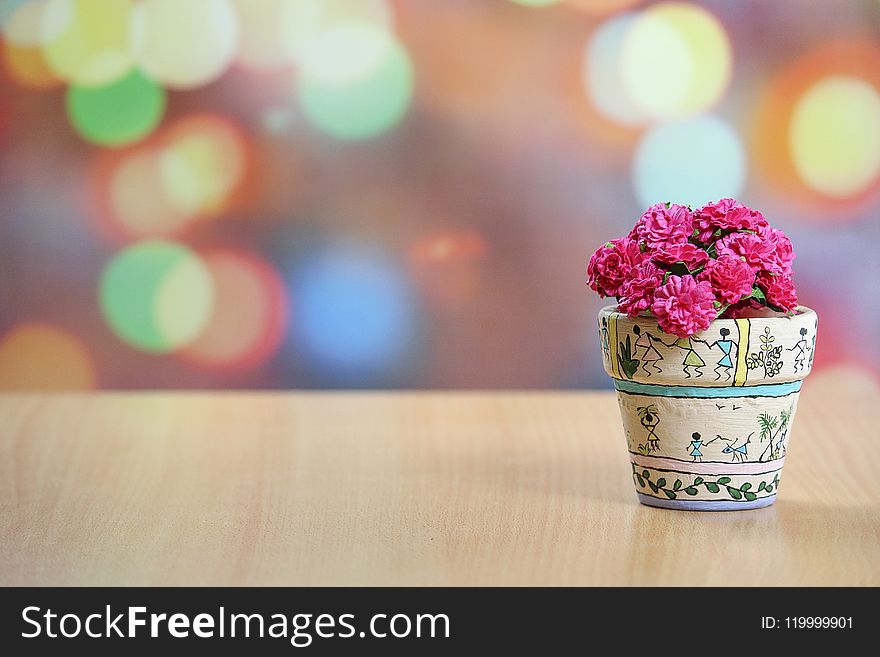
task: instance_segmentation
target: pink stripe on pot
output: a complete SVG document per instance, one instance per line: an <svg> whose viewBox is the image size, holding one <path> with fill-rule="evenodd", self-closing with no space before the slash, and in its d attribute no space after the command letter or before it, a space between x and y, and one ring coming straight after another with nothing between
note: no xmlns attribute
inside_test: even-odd
<svg viewBox="0 0 880 657"><path fill-rule="evenodd" d="M630 453L630 460L637 465L656 469L669 470L680 473L700 475L726 475L730 476L745 475L752 475L775 472L782 469L785 457L767 462L736 463L690 462L669 458L649 456L645 456L638 454Z"/></svg>

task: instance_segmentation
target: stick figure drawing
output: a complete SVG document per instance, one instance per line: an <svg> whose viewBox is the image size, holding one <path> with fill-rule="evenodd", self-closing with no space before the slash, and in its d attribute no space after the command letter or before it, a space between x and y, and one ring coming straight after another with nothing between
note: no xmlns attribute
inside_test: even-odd
<svg viewBox="0 0 880 657"><path fill-rule="evenodd" d="M637 338L634 344L637 348L644 349L644 353L640 354L641 367L647 376L651 376L651 372L646 368L650 364L658 373L662 373L662 369L657 364L658 361L663 360L663 357L655 347L652 341L663 342L645 330L643 334L639 325L634 325L633 331Z"/></svg>
<svg viewBox="0 0 880 657"><path fill-rule="evenodd" d="M602 316L602 319L600 333L600 345L606 361L610 358L610 347L607 317Z"/></svg>
<svg viewBox="0 0 880 657"><path fill-rule="evenodd" d="M692 458L692 462L702 462L702 455L700 448L703 443L699 432L692 433L691 448L692 448L689 454Z"/></svg>
<svg viewBox="0 0 880 657"><path fill-rule="evenodd" d="M811 351L811 347L807 341L806 336L808 331L806 327L802 327L800 330L800 338L793 347L785 349L787 350L796 352L794 358L794 372L803 371L804 369L808 351Z"/></svg>
<svg viewBox="0 0 880 657"><path fill-rule="evenodd" d="M648 455L659 449L660 439L656 433L656 429L660 422L657 408L654 404L644 407L638 407L637 410L642 426L648 431L647 439L644 444L639 444L638 448L641 453Z"/></svg>
<svg viewBox="0 0 880 657"><path fill-rule="evenodd" d="M703 373L701 368L707 365L695 350L694 343L699 342L707 346L709 345L706 341L698 338L688 337L686 338L680 338L666 345L671 348L676 347L684 351L685 355L682 364L684 373L686 378L691 378L691 373L688 368L694 368L697 377L701 377Z"/></svg>
<svg viewBox="0 0 880 657"><path fill-rule="evenodd" d="M722 358L718 361L716 366L713 371L716 373L715 381L719 380L723 371L727 380L731 380L731 371L733 367L732 352L734 348L734 342L729 337L730 331L726 328L721 328L720 333L720 338L708 346L711 348L718 347L722 353Z"/></svg>

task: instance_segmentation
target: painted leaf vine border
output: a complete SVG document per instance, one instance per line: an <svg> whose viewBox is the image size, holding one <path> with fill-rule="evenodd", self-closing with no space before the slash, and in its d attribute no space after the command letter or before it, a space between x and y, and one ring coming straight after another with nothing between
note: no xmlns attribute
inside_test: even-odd
<svg viewBox="0 0 880 657"><path fill-rule="evenodd" d="M739 501L753 501L757 499L757 493L764 491L770 495L779 485L779 476L777 472L771 481L760 481L756 490L752 491L752 483L744 482L738 487L731 484L731 478L727 476L718 477L715 481L708 481L700 476L695 477L692 483L686 486L680 478L675 479L671 486L667 486L667 481L665 477L660 477L654 482L651 478L651 473L646 469L639 471L639 467L631 463L633 477L640 488L648 488L656 494L663 492L667 498L674 500L682 493L689 496L694 496L698 494L698 487L702 486L711 493L721 493L722 487L731 499Z"/></svg>

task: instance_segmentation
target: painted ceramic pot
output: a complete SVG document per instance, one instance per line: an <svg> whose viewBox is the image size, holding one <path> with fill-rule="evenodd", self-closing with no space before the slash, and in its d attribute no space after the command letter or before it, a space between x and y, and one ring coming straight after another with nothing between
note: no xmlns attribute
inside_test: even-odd
<svg viewBox="0 0 880 657"><path fill-rule="evenodd" d="M818 319L814 311L801 306L792 317L769 312L742 319L716 319L707 330L683 340L662 332L653 317L631 318L612 307L606 307L599 313L599 335L605 370L614 380L632 467L632 476L640 502L648 506L688 510L737 510L764 507L773 503L777 495L802 381L812 367Z"/></svg>

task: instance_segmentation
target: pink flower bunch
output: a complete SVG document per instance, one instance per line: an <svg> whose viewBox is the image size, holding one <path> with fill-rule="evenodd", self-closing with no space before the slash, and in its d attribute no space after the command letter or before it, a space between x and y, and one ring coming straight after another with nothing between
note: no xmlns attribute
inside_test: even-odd
<svg viewBox="0 0 880 657"><path fill-rule="evenodd" d="M738 317L752 309L765 307L782 312L793 312L798 302L792 279L792 261L795 256L791 241L782 231L772 228L761 213L727 197L696 210L676 204L658 204L648 208L627 236L606 243L591 256L587 269L588 284L602 296L617 297L619 309L633 317L643 313L651 313L665 332L684 338L706 329L718 317Z"/></svg>

